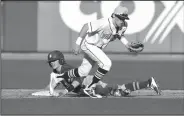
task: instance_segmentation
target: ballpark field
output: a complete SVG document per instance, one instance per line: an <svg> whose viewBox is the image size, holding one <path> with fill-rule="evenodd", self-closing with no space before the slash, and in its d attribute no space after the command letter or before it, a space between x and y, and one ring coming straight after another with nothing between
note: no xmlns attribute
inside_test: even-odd
<svg viewBox="0 0 184 116"><path fill-rule="evenodd" d="M42 1L5 1L1 1L0 14L0 34L1 60L0 64L1 84L1 98L0 115L19 115L44 115L79 115L141 115L184 115L184 25L184 6L183 1L110 1ZM138 55L134 55L130 53L122 43L116 40L109 44L105 51L112 62L112 66L110 71L102 80L107 83L123 84L135 81L144 81L154 76L163 93L159 96L152 90L141 90L132 92L130 97L110 97L99 99L94 99L87 97L78 97L72 93L64 97L38 97L30 95L34 92L43 91L48 85L50 78L51 69L46 62L48 53L54 50L59 50L63 52L67 63L77 68L82 63L82 55L76 56L71 53L77 38L82 27L85 23L105 17L109 17L114 13L114 9L118 4L127 7L129 16L128 27L125 32L125 36L129 42L139 41L144 43L144 50ZM96 65L90 74L94 74L97 68ZM58 92L64 89L59 87ZM94 29L91 25L91 31ZM106 30L104 32L106 36Z"/></svg>
<svg viewBox="0 0 184 116"><path fill-rule="evenodd" d="M33 53L18 54L4 53L2 56L2 93L1 108L2 114L11 115L24 115L28 114L39 115L66 115L73 114L77 115L92 114L96 115L99 114L109 115L110 114L125 114L129 115L138 114L166 114L164 115L173 114L183 114L184 112L183 108L184 103L183 74L183 56L179 55L157 55L140 55L136 56L130 55L108 55L112 60L113 65L111 70L106 77L103 78L104 82L121 84L129 82L136 81L145 80L154 75L162 90L162 96L157 96L153 90L141 90L132 92L130 97L110 97L99 99L94 99L86 97L77 97L72 93L65 97L60 97L56 98L52 97L35 97L30 94L34 92L43 90L48 85L49 79L49 74L51 71L46 62L46 53L41 53L37 54ZM80 65L81 61L81 56L74 57L70 54L65 54L68 63L74 66Z"/></svg>

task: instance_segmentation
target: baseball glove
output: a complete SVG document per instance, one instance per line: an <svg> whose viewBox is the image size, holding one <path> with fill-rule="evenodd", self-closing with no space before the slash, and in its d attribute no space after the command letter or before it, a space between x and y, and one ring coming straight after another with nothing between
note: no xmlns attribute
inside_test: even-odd
<svg viewBox="0 0 184 116"><path fill-rule="evenodd" d="M131 42L128 48L129 51L131 52L138 53L143 51L144 47L144 45L140 42Z"/></svg>
<svg viewBox="0 0 184 116"><path fill-rule="evenodd" d="M115 89L111 91L111 96L118 97L125 97L130 95L130 90L125 89L127 90L125 90L119 89Z"/></svg>

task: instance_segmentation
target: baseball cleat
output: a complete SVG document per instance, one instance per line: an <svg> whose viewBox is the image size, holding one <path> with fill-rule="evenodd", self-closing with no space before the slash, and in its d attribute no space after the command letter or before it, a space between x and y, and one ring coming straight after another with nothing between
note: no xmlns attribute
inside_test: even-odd
<svg viewBox="0 0 184 116"><path fill-rule="evenodd" d="M95 90L91 87L92 88L87 88L83 89L83 92L87 95L92 98L102 98L102 96L98 94L95 94Z"/></svg>
<svg viewBox="0 0 184 116"><path fill-rule="evenodd" d="M149 87L155 91L158 95L161 95L161 89L160 91L159 86L156 82L154 78L155 77L151 77L148 81L149 81Z"/></svg>

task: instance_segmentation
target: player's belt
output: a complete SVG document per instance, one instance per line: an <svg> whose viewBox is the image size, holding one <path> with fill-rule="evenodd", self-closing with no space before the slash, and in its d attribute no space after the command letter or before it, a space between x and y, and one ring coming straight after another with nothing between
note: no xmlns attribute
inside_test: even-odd
<svg viewBox="0 0 184 116"><path fill-rule="evenodd" d="M96 45L92 43L88 43L87 41L84 41L88 44L90 44L95 46L101 49L102 49L102 45L101 47L97 46Z"/></svg>

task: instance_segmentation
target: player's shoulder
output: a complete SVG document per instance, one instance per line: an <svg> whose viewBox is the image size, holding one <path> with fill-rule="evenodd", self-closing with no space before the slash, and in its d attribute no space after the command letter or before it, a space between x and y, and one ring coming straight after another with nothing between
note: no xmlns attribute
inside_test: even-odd
<svg viewBox="0 0 184 116"><path fill-rule="evenodd" d="M64 64L63 64L60 72L58 72L54 69L52 72L52 73L59 74L66 72L72 69L74 69L74 67L66 63Z"/></svg>

